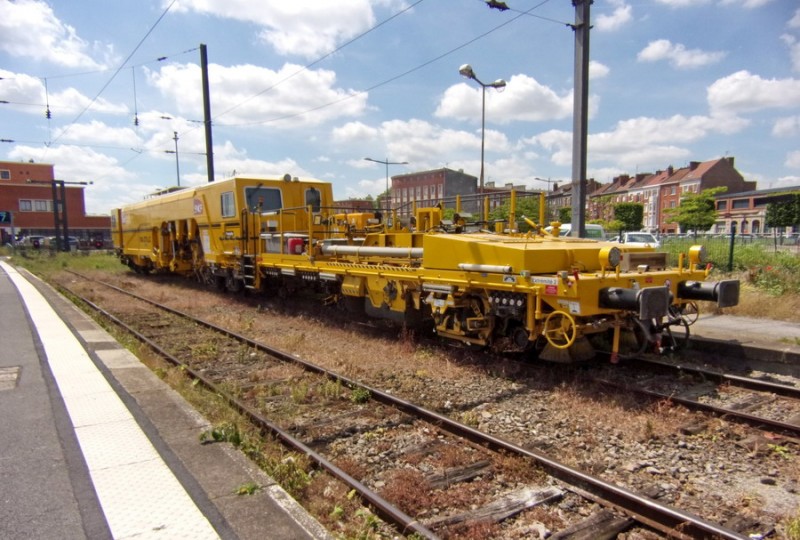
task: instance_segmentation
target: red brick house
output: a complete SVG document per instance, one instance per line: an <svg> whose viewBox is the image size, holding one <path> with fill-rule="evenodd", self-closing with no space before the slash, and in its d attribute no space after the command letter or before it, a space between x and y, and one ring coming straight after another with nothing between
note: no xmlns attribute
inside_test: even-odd
<svg viewBox="0 0 800 540"><path fill-rule="evenodd" d="M56 232L55 222L57 210L61 211L62 205L66 212L60 214L65 222L69 236L73 236L89 244L95 240L110 241L110 216L97 216L85 215L84 185L71 185L55 178L53 164L0 161L0 210L3 218L0 224L0 233L3 245L11 240L12 232L19 238L32 235L55 236ZM54 183L56 187L56 200L54 201ZM63 185L63 203L61 199Z"/></svg>

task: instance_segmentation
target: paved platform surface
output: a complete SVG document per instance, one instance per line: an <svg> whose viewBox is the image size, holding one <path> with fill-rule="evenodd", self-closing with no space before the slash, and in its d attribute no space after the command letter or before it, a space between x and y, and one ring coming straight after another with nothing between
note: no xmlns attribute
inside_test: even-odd
<svg viewBox="0 0 800 540"><path fill-rule="evenodd" d="M329 537L328 533L278 486L227 443L199 444L199 434L211 427L188 404L93 321L44 283L0 261L0 472L0 538L7 540L38 538L136 538L312 539ZM713 354L745 350L755 359L800 365L800 324L703 313L690 331L703 344L693 348ZM236 488L252 481L263 488L251 496L235 495Z"/></svg>
<svg viewBox="0 0 800 540"><path fill-rule="evenodd" d="M768 364L775 366L785 366L785 373L800 377L800 324L782 321L725 315L701 313L699 319L689 328L692 340L691 349L718 355L734 355L753 362L755 367Z"/></svg>
<svg viewBox="0 0 800 540"><path fill-rule="evenodd" d="M227 443L200 444L199 434L210 427L187 403L87 316L46 285L0 261L0 448L0 539L9 540L38 538L199 539L306 539L329 538L327 532L284 491ZM256 483L262 488L253 495L236 495L236 489L246 483Z"/></svg>

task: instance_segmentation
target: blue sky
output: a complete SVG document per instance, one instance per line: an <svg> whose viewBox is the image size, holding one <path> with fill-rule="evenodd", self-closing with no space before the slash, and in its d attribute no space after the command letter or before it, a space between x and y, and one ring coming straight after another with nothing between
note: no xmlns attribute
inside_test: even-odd
<svg viewBox="0 0 800 540"><path fill-rule="evenodd" d="M481 0L61 0L0 0L0 102L0 140L0 160L52 162L58 179L95 182L86 188L87 211L98 214L177 182L173 132L177 132L182 186L206 182L199 43L208 45L216 179L233 174L286 174L332 181L336 198L375 196L385 189L385 168L363 157L410 163L390 166L390 175L447 166L478 176L480 164L481 87L458 74L459 66L468 62L482 81L507 80L505 91L486 90L485 181L524 184L533 189L548 187L540 178L563 182L571 177L574 9L570 0L506 0L509 11L492 10ZM597 0L592 4L588 176L605 183L621 173L649 172L732 155L739 172L762 188L800 184L800 8L795 0Z"/></svg>

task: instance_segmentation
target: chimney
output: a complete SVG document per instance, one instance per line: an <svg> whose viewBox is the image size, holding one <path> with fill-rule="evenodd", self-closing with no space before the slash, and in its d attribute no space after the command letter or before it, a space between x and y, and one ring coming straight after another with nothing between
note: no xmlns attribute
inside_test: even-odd
<svg viewBox="0 0 800 540"><path fill-rule="evenodd" d="M733 169L734 165L734 157L732 156L730 156L725 158L729 163L729 164Z"/></svg>
<svg viewBox="0 0 800 540"><path fill-rule="evenodd" d="M558 183L554 182L553 181L553 185L552 189L553 191L557 191L558 189Z"/></svg>
<svg viewBox="0 0 800 540"><path fill-rule="evenodd" d="M667 169L668 176L672 176L674 173L674 169L672 165L670 165Z"/></svg>
<svg viewBox="0 0 800 540"><path fill-rule="evenodd" d="M689 165L690 172L691 171L693 171L697 169L697 168L700 164L700 162L696 161L691 161Z"/></svg>

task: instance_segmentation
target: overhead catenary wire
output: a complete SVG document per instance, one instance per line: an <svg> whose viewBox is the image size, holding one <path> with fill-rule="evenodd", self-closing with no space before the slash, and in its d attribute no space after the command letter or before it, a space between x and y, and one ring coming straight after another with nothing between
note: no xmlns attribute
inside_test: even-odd
<svg viewBox="0 0 800 540"><path fill-rule="evenodd" d="M417 0L417 1L380 22L336 48L318 58L277 82L249 97L237 104L214 116L214 120L230 112L271 90L285 82L300 74L357 41L422 3L424 0Z"/></svg>
<svg viewBox="0 0 800 540"><path fill-rule="evenodd" d="M525 16L549 2L551 0L544 0L538 4L510 19L449 50L414 67L352 94L303 111L259 121L236 123L223 123L218 125L226 127L247 126L266 124L290 119L321 110L328 107L339 104L379 88L413 73L438 61L478 41ZM262 94L288 79L283 80L258 94ZM558 21L552 21L560 24L571 25Z"/></svg>
<svg viewBox="0 0 800 540"><path fill-rule="evenodd" d="M109 79L92 99L81 111L65 128L53 142L56 142L68 132L97 100L108 87L131 58L155 29L163 19L177 0L172 0L168 6L164 10L159 17L148 30L136 46L115 71Z"/></svg>

